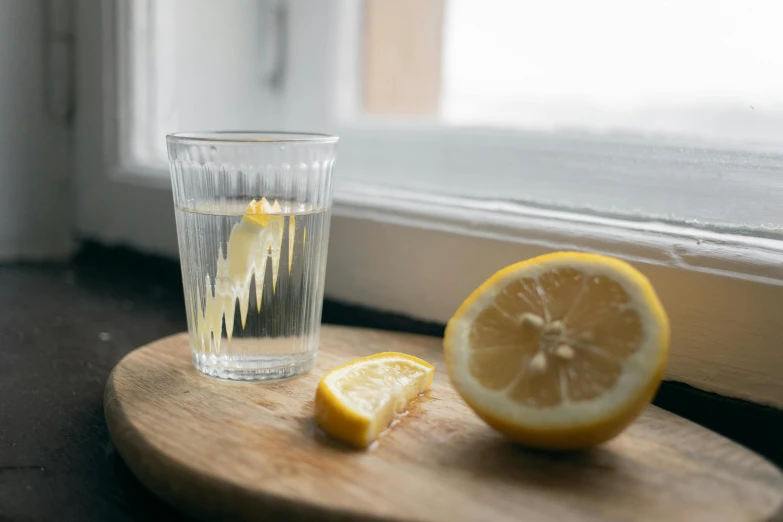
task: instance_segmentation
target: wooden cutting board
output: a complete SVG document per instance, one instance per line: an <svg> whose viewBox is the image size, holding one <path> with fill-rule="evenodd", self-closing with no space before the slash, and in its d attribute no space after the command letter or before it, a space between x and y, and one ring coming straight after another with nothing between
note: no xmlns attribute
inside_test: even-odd
<svg viewBox="0 0 783 522"><path fill-rule="evenodd" d="M444 370L440 339L368 330L324 326L318 363L308 375L272 384L223 382L202 375L191 366L187 337L180 333L135 350L119 363L107 382L104 411L112 439L131 470L152 492L201 519L248 520L560 521L738 521L783 520L783 477L777 468L748 450L704 428L652 406L624 434L601 447L586 452L559 454L531 451L509 443L479 420L451 388ZM432 389L413 406L410 412L372 451L353 451L319 432L311 419L315 386L326 370L347 360L382 351L403 351L435 363L437 370Z"/></svg>

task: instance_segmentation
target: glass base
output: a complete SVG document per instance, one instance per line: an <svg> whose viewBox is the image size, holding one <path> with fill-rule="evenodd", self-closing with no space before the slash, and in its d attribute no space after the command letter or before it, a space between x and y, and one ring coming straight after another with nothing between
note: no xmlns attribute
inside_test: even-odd
<svg viewBox="0 0 783 522"><path fill-rule="evenodd" d="M311 369L316 359L316 353L307 353L279 355L232 356L192 351L192 361L196 369L206 375L222 379L236 381L265 381L285 379L304 373Z"/></svg>

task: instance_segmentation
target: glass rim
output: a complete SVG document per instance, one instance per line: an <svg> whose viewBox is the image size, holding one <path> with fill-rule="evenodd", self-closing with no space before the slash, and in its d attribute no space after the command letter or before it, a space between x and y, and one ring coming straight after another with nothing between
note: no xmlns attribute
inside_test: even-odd
<svg viewBox="0 0 783 522"><path fill-rule="evenodd" d="M167 134L166 139L171 142L196 142L207 143L211 142L224 143L259 143L276 144L295 143L332 144L337 143L339 137L327 134L306 132L273 131L226 130L219 131L202 131L178 132Z"/></svg>

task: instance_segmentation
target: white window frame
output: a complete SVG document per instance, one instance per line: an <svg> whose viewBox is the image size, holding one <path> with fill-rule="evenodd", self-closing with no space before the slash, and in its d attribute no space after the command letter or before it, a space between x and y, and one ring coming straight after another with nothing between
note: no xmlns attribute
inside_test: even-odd
<svg viewBox="0 0 783 522"><path fill-rule="evenodd" d="M673 225L631 221L593 215L579 210L549 210L529 205L451 197L351 181L351 169L363 168L361 163L343 165L338 162L326 291L327 297L444 324L462 300L484 279L507 264L552 250L571 249L606 253L630 260L650 277L662 296L673 324L673 346L666 377L711 391L783 408L783 352L779 344L783 330L777 311L783 302L783 249L779 240L726 234ZM123 146L129 108L122 89L128 85L127 70L127 12L122 1L100 2L96 0L78 3L78 93L80 102L76 120L77 228L81 235L173 256L177 254L170 188L164 166L151 166L129 161ZM322 42L291 42L289 60L308 60L309 67L288 67L297 77L289 75L285 98L298 101L280 123L283 128L296 127L296 121L322 121L327 130L331 124L345 142L363 140L369 158L378 142L366 136L384 135L384 146L410 143L412 132L430 136L430 128L376 129L370 121L361 128L335 125L334 114L350 112L355 95L344 80L356 72L356 64L335 60L339 46L356 47L357 24L355 0L335 0L331 2L292 2L291 12L292 33L308 32L308 24L317 24ZM334 84L319 86L320 98L314 97L308 75L321 76L318 66L333 71ZM469 146L471 136L455 132L440 136L440 146ZM638 161L644 161L644 146Z"/></svg>

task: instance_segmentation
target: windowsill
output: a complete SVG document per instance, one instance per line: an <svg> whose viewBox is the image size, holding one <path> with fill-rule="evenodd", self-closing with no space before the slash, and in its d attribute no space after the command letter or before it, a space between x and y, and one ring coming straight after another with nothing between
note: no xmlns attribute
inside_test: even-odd
<svg viewBox="0 0 783 522"><path fill-rule="evenodd" d="M748 231L751 235L732 233L709 227L691 227L654 220L629 220L596 214L539 208L509 201L483 200L431 194L410 190L337 179L334 197L334 215L432 230L554 249L577 249L619 256L628 260L738 278L763 284L783 286L783 241L762 235L757 231ZM113 178L123 183L167 191L171 189L167 165L133 165L116 169Z"/></svg>

